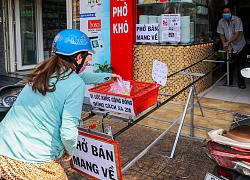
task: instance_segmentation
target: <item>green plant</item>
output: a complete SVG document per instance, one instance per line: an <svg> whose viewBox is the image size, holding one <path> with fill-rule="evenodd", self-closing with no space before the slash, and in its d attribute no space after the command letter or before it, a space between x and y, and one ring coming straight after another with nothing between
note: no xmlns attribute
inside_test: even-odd
<svg viewBox="0 0 250 180"><path fill-rule="evenodd" d="M111 65L109 64L108 64L107 60L106 60L103 65L98 63L95 63L94 66L97 67L98 67L98 69L93 71L94 73L107 72L108 72L108 73L112 71L113 68L109 66Z"/></svg>

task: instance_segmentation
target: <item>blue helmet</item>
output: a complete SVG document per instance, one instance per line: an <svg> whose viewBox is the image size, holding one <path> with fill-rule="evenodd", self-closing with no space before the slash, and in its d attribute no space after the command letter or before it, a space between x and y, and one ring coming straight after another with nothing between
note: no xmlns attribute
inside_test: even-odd
<svg viewBox="0 0 250 180"><path fill-rule="evenodd" d="M90 40L86 34L79 30L75 29L66 29L61 31L55 36L55 37L52 43L52 52L59 54L70 56L83 51L87 51L91 53L95 53L95 52L92 48Z"/></svg>

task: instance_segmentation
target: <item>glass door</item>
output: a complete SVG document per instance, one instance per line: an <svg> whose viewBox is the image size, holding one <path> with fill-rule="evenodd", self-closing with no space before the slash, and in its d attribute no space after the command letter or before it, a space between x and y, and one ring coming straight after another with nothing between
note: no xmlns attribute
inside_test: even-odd
<svg viewBox="0 0 250 180"><path fill-rule="evenodd" d="M67 28L67 12L66 1L64 0L42 0L42 12L43 32L43 41L44 55L44 59L45 59L53 55L52 51L51 53L52 47L52 42L57 33Z"/></svg>
<svg viewBox="0 0 250 180"><path fill-rule="evenodd" d="M42 23L41 18L41 0L15 0L15 7L16 37L16 52L17 70L32 69L39 61L43 60L40 58L43 57L42 29L41 26Z"/></svg>

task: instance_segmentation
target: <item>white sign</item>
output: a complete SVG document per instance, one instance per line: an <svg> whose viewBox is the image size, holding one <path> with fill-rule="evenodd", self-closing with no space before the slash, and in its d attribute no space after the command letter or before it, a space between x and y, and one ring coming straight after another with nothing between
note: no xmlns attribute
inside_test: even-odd
<svg viewBox="0 0 250 180"><path fill-rule="evenodd" d="M90 102L92 106L99 108L116 112L126 114L135 115L134 109L133 102L132 98L128 98L120 96L116 96L104 94L89 92L90 94Z"/></svg>
<svg viewBox="0 0 250 180"><path fill-rule="evenodd" d="M163 86L165 86L165 85L167 81L168 68L166 64L162 63L161 61L155 60L154 59L152 73L152 79L153 77L154 81L158 82L156 83L159 84Z"/></svg>
<svg viewBox="0 0 250 180"><path fill-rule="evenodd" d="M101 137L85 132L79 131L76 150L71 161L71 167L76 170L81 172L91 177L94 177L103 180L116 180L121 179L121 165L119 155L117 159L117 155L119 154L118 144L116 141Z"/></svg>
<svg viewBox="0 0 250 180"><path fill-rule="evenodd" d="M126 88L128 92L130 92L132 87L131 86L129 81L123 81L123 83Z"/></svg>
<svg viewBox="0 0 250 180"><path fill-rule="evenodd" d="M136 42L158 42L158 33L159 27L158 23L154 23L152 24L136 24Z"/></svg>
<svg viewBox="0 0 250 180"><path fill-rule="evenodd" d="M162 14L162 41L173 42L180 42L180 14Z"/></svg>

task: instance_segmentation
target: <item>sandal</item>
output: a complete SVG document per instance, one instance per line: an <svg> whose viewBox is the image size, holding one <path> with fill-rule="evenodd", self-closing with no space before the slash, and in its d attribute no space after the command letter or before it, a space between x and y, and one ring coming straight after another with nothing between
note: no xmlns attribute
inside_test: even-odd
<svg viewBox="0 0 250 180"><path fill-rule="evenodd" d="M244 89L247 87L243 84L240 85L238 85L239 88Z"/></svg>

